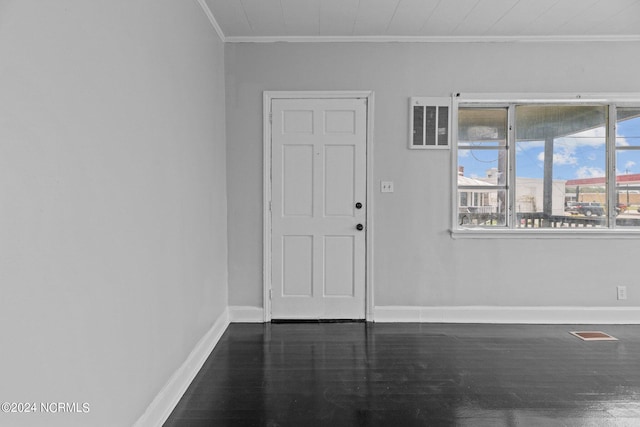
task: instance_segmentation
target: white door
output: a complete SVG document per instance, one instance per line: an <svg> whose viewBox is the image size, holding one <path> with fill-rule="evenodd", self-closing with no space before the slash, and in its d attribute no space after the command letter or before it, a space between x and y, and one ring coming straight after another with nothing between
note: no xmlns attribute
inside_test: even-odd
<svg viewBox="0 0 640 427"><path fill-rule="evenodd" d="M271 107L272 115L272 227L271 231L272 271L271 315L273 319L365 319L366 148L367 116L366 99L273 99Z"/></svg>

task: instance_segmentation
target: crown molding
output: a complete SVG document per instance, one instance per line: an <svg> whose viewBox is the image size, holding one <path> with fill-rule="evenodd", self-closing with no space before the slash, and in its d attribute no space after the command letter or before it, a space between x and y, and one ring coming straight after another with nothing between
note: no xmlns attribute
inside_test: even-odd
<svg viewBox="0 0 640 427"><path fill-rule="evenodd" d="M221 28L217 22L212 12L204 0L195 0L201 7L216 32L223 43L227 41L227 39L224 34Z"/></svg>
<svg viewBox="0 0 640 427"><path fill-rule="evenodd" d="M640 34L614 35L537 35L529 36L525 35L507 36L226 36L219 25L205 0L194 0L199 4L221 40L226 43L276 43L280 42L301 43L547 43L570 42L574 43L595 42L640 42Z"/></svg>
<svg viewBox="0 0 640 427"><path fill-rule="evenodd" d="M578 36L564 35L555 35L551 36L263 36L232 36L224 38L225 42L234 43L275 43L280 42L303 43L542 43L573 42L577 43L584 42L640 42L640 35L582 35Z"/></svg>

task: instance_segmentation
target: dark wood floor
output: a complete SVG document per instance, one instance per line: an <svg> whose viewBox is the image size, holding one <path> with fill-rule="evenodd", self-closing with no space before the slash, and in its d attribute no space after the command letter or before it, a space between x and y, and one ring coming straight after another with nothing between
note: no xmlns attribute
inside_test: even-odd
<svg viewBox="0 0 640 427"><path fill-rule="evenodd" d="M165 427L242 426L484 426L640 426L640 326L595 326L620 339L616 342L583 342L567 332L574 330L594 330L593 326L405 324L358 323L308 324L231 324L228 329L166 423Z"/></svg>

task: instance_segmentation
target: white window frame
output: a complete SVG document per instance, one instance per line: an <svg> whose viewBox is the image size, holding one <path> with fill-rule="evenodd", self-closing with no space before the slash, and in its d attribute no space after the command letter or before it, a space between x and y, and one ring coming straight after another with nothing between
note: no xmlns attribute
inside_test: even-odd
<svg viewBox="0 0 640 427"><path fill-rule="evenodd" d="M640 238L640 227L636 228L628 227L616 228L613 210L609 209L608 216L608 227L598 228L573 228L569 230L554 228L511 228L514 220L512 201L515 195L515 150L511 147L507 148L508 160L508 198L507 226L494 228L472 227L463 227L458 224L458 110L462 107L502 107L513 104L578 105L602 105L608 108L606 147L607 165L606 170L607 206L615 206L615 183L616 175L615 168L616 108L632 107L640 109L640 93L513 93L492 94L486 93L454 93L452 97L450 113L451 180L452 184L451 225L450 234L454 238L585 238L607 236L621 238ZM514 116L510 113L508 119L508 146L515 141Z"/></svg>

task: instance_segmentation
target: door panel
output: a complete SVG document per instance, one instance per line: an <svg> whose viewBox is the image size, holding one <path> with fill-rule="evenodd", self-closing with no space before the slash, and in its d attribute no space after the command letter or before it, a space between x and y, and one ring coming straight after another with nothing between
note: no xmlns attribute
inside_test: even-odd
<svg viewBox="0 0 640 427"><path fill-rule="evenodd" d="M324 296L343 296L352 297L354 294L354 273L353 269L354 259L354 236L325 236L325 275Z"/></svg>
<svg viewBox="0 0 640 427"><path fill-rule="evenodd" d="M283 216L313 216L313 164L314 158L313 149L313 145L282 145L282 152L283 158L282 162L284 170L282 171L283 177L282 181L283 185Z"/></svg>
<svg viewBox="0 0 640 427"><path fill-rule="evenodd" d="M342 111L328 110L325 113L325 133L341 133L354 134L356 130L356 121L355 112L351 110Z"/></svg>
<svg viewBox="0 0 640 427"><path fill-rule="evenodd" d="M274 99L271 106L272 116L272 213L271 217L272 291L272 319L364 319L365 297L366 153L366 99ZM357 201L363 204L359 210L354 207ZM363 224L363 230L357 230L357 224Z"/></svg>
<svg viewBox="0 0 640 427"><path fill-rule="evenodd" d="M355 150L353 146L325 146L325 170L324 174L325 178L325 216L348 216L353 217L354 213L354 202L355 198L354 189L355 166L354 162L355 158Z"/></svg>
<svg viewBox="0 0 640 427"><path fill-rule="evenodd" d="M311 297L313 294L313 272L312 268L313 264L313 236L283 236L283 242L282 246L283 254L282 260L283 280L283 296L296 296Z"/></svg>
<svg viewBox="0 0 640 427"><path fill-rule="evenodd" d="M313 134L313 110L296 110L286 111L286 110L282 112L282 134Z"/></svg>

